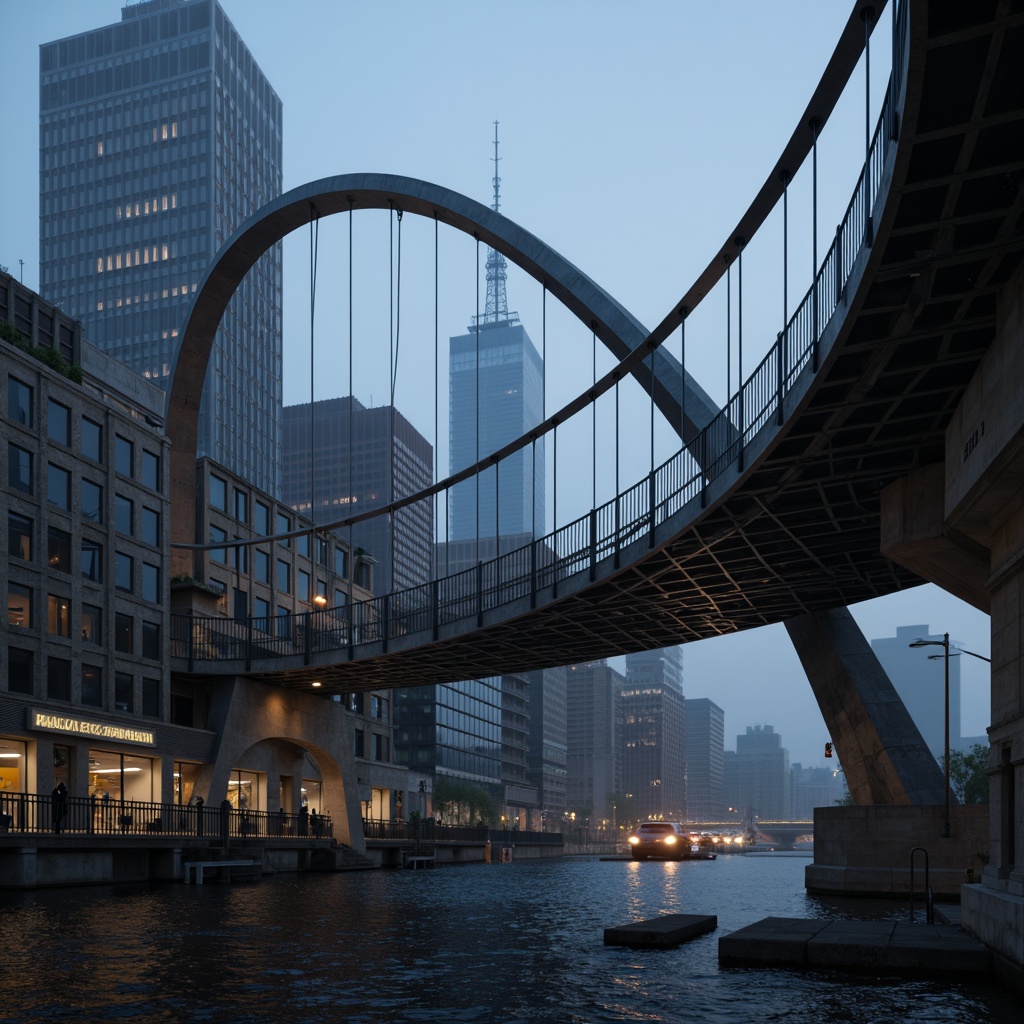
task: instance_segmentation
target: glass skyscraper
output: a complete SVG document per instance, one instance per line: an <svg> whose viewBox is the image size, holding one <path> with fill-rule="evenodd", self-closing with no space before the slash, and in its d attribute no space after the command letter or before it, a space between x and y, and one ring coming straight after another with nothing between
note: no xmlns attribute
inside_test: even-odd
<svg viewBox="0 0 1024 1024"><path fill-rule="evenodd" d="M450 338L449 387L449 470L456 473L527 432L543 420L543 360L514 313L502 320L479 323L466 334ZM545 520L543 439L502 461L499 469L490 466L479 478L479 501L476 481L470 479L454 487L450 497L450 541L513 535L545 534Z"/></svg>
<svg viewBox="0 0 1024 1024"><path fill-rule="evenodd" d="M150 0L123 8L121 22L40 46L40 291L82 322L87 340L166 390L180 333L194 293L220 246L253 211L282 192L282 103L216 0ZM282 396L282 248L278 244L255 264L229 304L214 345L201 408L198 450L263 490L277 495Z"/></svg>

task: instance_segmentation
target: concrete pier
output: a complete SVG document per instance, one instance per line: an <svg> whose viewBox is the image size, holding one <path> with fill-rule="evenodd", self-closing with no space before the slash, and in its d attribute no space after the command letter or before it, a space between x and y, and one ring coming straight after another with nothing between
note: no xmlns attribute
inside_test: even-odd
<svg viewBox="0 0 1024 1024"><path fill-rule="evenodd" d="M641 948L669 948L712 931L717 927L717 915L669 914L653 919L605 929L604 938L605 945L617 945Z"/></svg>
<svg viewBox="0 0 1024 1024"><path fill-rule="evenodd" d="M949 924L913 924L890 921L835 921L780 918L766 918L719 939L719 960L722 965L773 966L859 970L946 976L986 976L993 972L992 950L957 926Z"/></svg>

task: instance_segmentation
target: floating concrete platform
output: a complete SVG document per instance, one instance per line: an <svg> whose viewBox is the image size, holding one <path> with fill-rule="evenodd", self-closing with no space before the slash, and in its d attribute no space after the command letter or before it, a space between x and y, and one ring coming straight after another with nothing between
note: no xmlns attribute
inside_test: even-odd
<svg viewBox="0 0 1024 1024"><path fill-rule="evenodd" d="M931 925L868 921L834 921L779 918L766 919L719 938L719 962L725 965L843 968L841 969L984 976L993 970L991 950L957 926L949 924Z"/></svg>
<svg viewBox="0 0 1024 1024"><path fill-rule="evenodd" d="M653 919L605 929L604 938L605 945L617 945L644 948L669 948L714 930L717 926L717 915L707 915L669 914Z"/></svg>

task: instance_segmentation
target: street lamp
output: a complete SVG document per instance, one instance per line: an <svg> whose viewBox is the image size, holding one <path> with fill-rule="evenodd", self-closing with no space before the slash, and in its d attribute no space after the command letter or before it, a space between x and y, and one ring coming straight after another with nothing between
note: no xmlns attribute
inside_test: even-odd
<svg viewBox="0 0 1024 1024"><path fill-rule="evenodd" d="M944 765L945 787L945 820L943 837L951 837L951 800L950 777L950 748L949 737L950 717L949 704L950 700L949 685L949 659L951 655L949 636L948 632L943 634L943 640L931 640L919 638L909 644L910 649L928 646L939 646L943 648L943 655L929 655L932 660L941 657L944 662ZM953 653L953 657L965 652L988 663L992 659L957 647Z"/></svg>

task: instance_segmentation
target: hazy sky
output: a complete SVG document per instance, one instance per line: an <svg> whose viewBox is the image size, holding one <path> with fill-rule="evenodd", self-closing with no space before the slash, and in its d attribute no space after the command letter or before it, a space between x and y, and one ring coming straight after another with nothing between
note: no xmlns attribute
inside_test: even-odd
<svg viewBox="0 0 1024 1024"><path fill-rule="evenodd" d="M501 122L501 212L538 236L601 285L650 328L660 321L729 236L799 120L851 9L846 0L718 0L713 5L689 0L539 0L399 2L220 0L284 105L284 189L348 171L388 172L426 179L491 204L494 120ZM38 284L38 44L121 20L119 0L0 0L5 46L5 154L0 170L0 261L33 288ZM794 761L819 764L827 733L785 629L777 626L685 647L686 696L711 698L726 711L726 746L750 724L773 724ZM433 225L409 217L404 230L402 337L396 404L428 438L434 439L433 350ZM366 405L387 402L389 323L387 214L366 214L356 230L359 267L374 266L376 284L358 289L357 364L351 388ZM338 217L321 227L315 328L316 399L348 393L344 332L347 226ZM896 625L922 623L987 656L989 619L930 585L852 609L868 637L892 635ZM823 135L819 152L820 254L849 199L863 146L863 71ZM777 217L747 258L744 374L775 339L783 314L780 279L781 227ZM309 235L299 231L285 242L285 400L310 400ZM592 371L589 333L547 304L548 412L584 389ZM725 357L724 300L711 297L687 338L687 368L719 404L737 367L737 353ZM465 332L476 303L474 246L462 237L441 239L439 338ZM791 190L789 313L810 283L809 185L798 177ZM983 733L989 714L987 666L966 656L962 659L964 735ZM510 267L507 297L540 348L540 287ZM886 75L887 10L872 50L872 108L876 107ZM559 488L559 517L572 501L590 507L590 471ZM622 468L624 482L641 478L644 464ZM659 459L671 440L659 427ZM941 700L941 666L936 662L936 700ZM440 440L438 456L444 472L447 446ZM447 418L443 382L438 416ZM601 354L598 374L612 364Z"/></svg>

